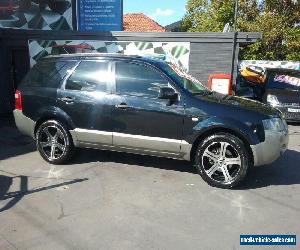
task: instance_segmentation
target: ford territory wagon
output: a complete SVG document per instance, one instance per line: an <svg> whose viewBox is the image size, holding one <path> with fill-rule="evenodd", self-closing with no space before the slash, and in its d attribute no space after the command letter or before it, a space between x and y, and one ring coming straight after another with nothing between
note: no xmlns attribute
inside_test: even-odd
<svg viewBox="0 0 300 250"><path fill-rule="evenodd" d="M202 178L210 185L225 188L230 188L239 184L244 178L249 168L272 163L286 150L288 143L288 130L287 125L280 112L272 107L246 99L218 94L210 91L196 79L177 67L161 60L142 57L107 54L76 54L68 55L50 56L40 60L30 71L21 84L15 94L15 106L14 115L17 126L21 132L34 138L39 152L44 159L53 164L62 164L72 157L75 148L94 148L192 161Z"/></svg>

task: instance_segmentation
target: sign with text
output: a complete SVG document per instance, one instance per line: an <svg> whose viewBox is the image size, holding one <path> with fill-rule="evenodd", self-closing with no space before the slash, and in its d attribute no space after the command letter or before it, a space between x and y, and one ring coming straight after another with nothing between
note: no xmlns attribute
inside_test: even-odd
<svg viewBox="0 0 300 250"><path fill-rule="evenodd" d="M77 16L78 30L81 31L122 31L123 6L123 0L77 0Z"/></svg>

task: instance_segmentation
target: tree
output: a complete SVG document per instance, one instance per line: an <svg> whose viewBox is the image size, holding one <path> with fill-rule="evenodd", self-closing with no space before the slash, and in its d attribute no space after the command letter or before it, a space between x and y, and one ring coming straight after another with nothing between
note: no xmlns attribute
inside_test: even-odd
<svg viewBox="0 0 300 250"><path fill-rule="evenodd" d="M263 32L263 39L243 49L240 54L241 59L272 60L300 60L300 27L296 25L300 23L300 0L265 0L261 1L251 0L239 0L239 5L237 25L237 30L244 32ZM234 14L234 0L188 0L187 7L187 12L182 23L181 29L190 32L218 32L222 31L226 23L233 24Z"/></svg>

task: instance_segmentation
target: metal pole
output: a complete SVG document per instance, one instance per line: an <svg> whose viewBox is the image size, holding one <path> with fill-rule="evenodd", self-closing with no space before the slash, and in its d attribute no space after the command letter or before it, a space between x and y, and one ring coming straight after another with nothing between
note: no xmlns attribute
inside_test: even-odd
<svg viewBox="0 0 300 250"><path fill-rule="evenodd" d="M238 0L235 0L235 5L234 20L234 24L233 29L234 27L234 32L236 32L236 25L238 13Z"/></svg>
<svg viewBox="0 0 300 250"><path fill-rule="evenodd" d="M233 76L234 72L235 60L237 37L236 25L238 14L238 0L235 0L235 7L233 29L233 43L232 54L231 71L231 81L233 84L233 80L235 79Z"/></svg>

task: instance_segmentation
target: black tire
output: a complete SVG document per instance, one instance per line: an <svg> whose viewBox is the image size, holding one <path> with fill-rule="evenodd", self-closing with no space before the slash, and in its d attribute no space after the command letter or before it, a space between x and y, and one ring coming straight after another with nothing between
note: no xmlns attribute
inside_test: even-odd
<svg viewBox="0 0 300 250"><path fill-rule="evenodd" d="M215 133L217 134L210 135L199 144L195 155L195 165L200 176L211 186L222 188L231 188L236 186L242 182L246 175L248 169L251 165L251 160L249 156L249 153L242 140L232 134L226 133Z"/></svg>
<svg viewBox="0 0 300 250"><path fill-rule="evenodd" d="M52 164L62 164L70 160L74 153L75 148L74 147L72 138L68 130L65 125L58 121L54 120L48 120L40 125L37 131L36 136L36 145L39 152L42 157L48 162Z"/></svg>

